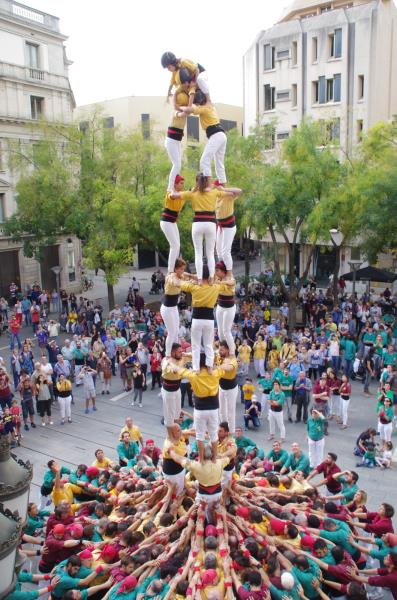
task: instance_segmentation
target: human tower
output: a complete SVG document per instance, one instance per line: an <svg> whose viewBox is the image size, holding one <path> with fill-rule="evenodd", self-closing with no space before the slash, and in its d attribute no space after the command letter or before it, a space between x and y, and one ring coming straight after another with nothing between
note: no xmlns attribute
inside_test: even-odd
<svg viewBox="0 0 397 600"><path fill-rule="evenodd" d="M168 272L165 283L165 293L161 308L161 314L167 329L166 356L163 365L163 386L162 393L165 424L170 437L181 410L180 382L183 377L190 380L195 396L194 425L201 461L203 456L205 438L208 433L216 457L218 422L226 421L232 434L235 429L235 409L237 397L237 365L234 342L231 331L235 314L235 283L231 250L236 230L233 201L242 193L239 188L228 187L224 163L227 144L227 138L211 99L206 71L201 65L190 60L177 58L172 52L165 52L161 59L162 66L172 73L168 94L172 99L173 115L168 130L165 144L172 166L170 171L160 225L169 245ZM200 160L200 172L196 177L195 188L184 192L184 179L181 174L182 154L182 141L188 114L198 115L201 127L206 133L207 141ZM185 272L186 263L180 256L180 237L178 227L178 216L184 205L190 200L194 212L192 235L195 254L196 276ZM178 298L181 290L190 293L192 298L191 356L183 355L178 340L179 323ZM219 356L214 356L214 312L215 306L220 347ZM212 181L211 164L214 163L216 179ZM192 370L184 367L191 360ZM206 263L202 260L205 247Z"/></svg>

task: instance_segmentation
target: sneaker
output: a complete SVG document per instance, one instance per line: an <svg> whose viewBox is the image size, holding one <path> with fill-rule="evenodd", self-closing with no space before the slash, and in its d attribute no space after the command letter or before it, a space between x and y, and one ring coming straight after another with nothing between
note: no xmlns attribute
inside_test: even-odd
<svg viewBox="0 0 397 600"><path fill-rule="evenodd" d="M25 431L29 431L29 426L25 424L24 427Z"/></svg>
<svg viewBox="0 0 397 600"><path fill-rule="evenodd" d="M42 422L41 425L43 427L45 427L45 422Z"/></svg>
<svg viewBox="0 0 397 600"><path fill-rule="evenodd" d="M50 422L49 420L49 425L53 425L54 424L52 420Z"/></svg>
<svg viewBox="0 0 397 600"><path fill-rule="evenodd" d="M96 406L93 406L93 411L97 411L97 410Z"/></svg>
<svg viewBox="0 0 397 600"><path fill-rule="evenodd" d="M31 425L32 428L36 428L36 424L32 422Z"/></svg>
<svg viewBox="0 0 397 600"><path fill-rule="evenodd" d="M85 410L85 414L89 414L89 410L87 407Z"/></svg>
<svg viewBox="0 0 397 600"><path fill-rule="evenodd" d="M101 394L104 395L105 393L105 391L102 391Z"/></svg>
<svg viewBox="0 0 397 600"><path fill-rule="evenodd" d="M106 392L107 395L110 395L110 391L108 389Z"/></svg>
<svg viewBox="0 0 397 600"><path fill-rule="evenodd" d="M61 421L61 425L64 425L65 424L65 420L63 418Z"/></svg>
<svg viewBox="0 0 397 600"><path fill-rule="evenodd" d="M143 407L142 403L139 403L139 408L142 408Z"/></svg>
<svg viewBox="0 0 397 600"><path fill-rule="evenodd" d="M133 400L131 403L131 406L135 407L133 406L135 406L135 402Z"/></svg>
<svg viewBox="0 0 397 600"><path fill-rule="evenodd" d="M68 423L72 423L72 419L70 418L68 418Z"/></svg>

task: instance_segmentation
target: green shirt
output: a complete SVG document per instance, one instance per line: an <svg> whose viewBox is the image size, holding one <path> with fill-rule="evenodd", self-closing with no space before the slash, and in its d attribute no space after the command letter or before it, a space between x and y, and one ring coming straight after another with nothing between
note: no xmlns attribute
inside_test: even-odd
<svg viewBox="0 0 397 600"><path fill-rule="evenodd" d="M289 386L293 386L294 380L292 376L290 375L284 375L284 373L280 379L280 385L283 386ZM291 390L283 390L283 394L284 393L286 397L291 398L292 396L292 387L291 388Z"/></svg>
<svg viewBox="0 0 397 600"><path fill-rule="evenodd" d="M274 462L279 462L281 467L282 465L283 467L288 458L288 453L286 450L282 449L278 453L276 452L272 449L266 456Z"/></svg>
<svg viewBox="0 0 397 600"><path fill-rule="evenodd" d="M131 440L126 448L124 442L120 442L117 446L116 450L120 459L128 460L133 459L139 454L139 447L136 442Z"/></svg>
<svg viewBox="0 0 397 600"><path fill-rule="evenodd" d="M283 406L285 402L285 395L283 391L277 392L276 393L273 389L270 393L269 398L271 402L276 402L279 406L283 407Z"/></svg>
<svg viewBox="0 0 397 600"><path fill-rule="evenodd" d="M396 366L397 362L397 353L395 352L394 351L391 355L389 352L385 352L383 356L384 365L386 366L391 365Z"/></svg>
<svg viewBox="0 0 397 600"><path fill-rule="evenodd" d="M351 530L347 531L340 527L340 528L333 531L321 530L319 532L319 536L334 543L343 547L350 555L354 556L357 552L356 548L351 545L348 540L351 534Z"/></svg>
<svg viewBox="0 0 397 600"><path fill-rule="evenodd" d="M296 456L292 453L290 453L286 461L283 466L289 468L293 471L297 471L297 470L301 471L306 475L308 475L310 471L310 465L308 457L302 453L299 457Z"/></svg>
<svg viewBox="0 0 397 600"><path fill-rule="evenodd" d="M356 492L358 491L358 487L357 484L353 483L348 483L344 482L343 478L340 478L340 482L342 483L342 489L340 493L343 495L343 499L341 501L342 504L346 504L352 501Z"/></svg>
<svg viewBox="0 0 397 600"><path fill-rule="evenodd" d="M6 600L36 600L39 596L39 590L25 591L21 591L21 584L27 582L33 582L33 574L29 572L21 571L18 576L17 582L14 591L9 594L6 598Z"/></svg>
<svg viewBox="0 0 397 600"><path fill-rule="evenodd" d="M308 558L309 564L309 568L303 571L295 566L293 566L290 572L295 578L299 581L303 588L305 596L310 599L318 597L318 593L316 589L312 586L312 580L320 575L321 571L317 564L312 561Z"/></svg>
<svg viewBox="0 0 397 600"><path fill-rule="evenodd" d="M69 576L67 572L61 570L56 572L59 577L60 575L60 580L51 593L52 597L57 598L63 598L64 594L69 590L79 588L79 583L80 585L81 578Z"/></svg>
<svg viewBox="0 0 397 600"><path fill-rule="evenodd" d="M344 358L347 360L353 360L355 356L356 352L356 346L353 340L347 339L344 345Z"/></svg>
<svg viewBox="0 0 397 600"><path fill-rule="evenodd" d="M374 549L370 551L370 556L374 558L379 560L382 567L384 564L384 560L383 560L388 554L392 552L395 553L397 552L397 546L392 547L388 546L385 545L383 541L379 538L375 538L375 541L378 546L378 549Z"/></svg>
<svg viewBox="0 0 397 600"><path fill-rule="evenodd" d="M24 528L24 533L28 535L34 535L37 529L44 528L45 522L42 517L47 517L51 515L51 510L45 509L38 512L38 515L34 517L30 516L27 517L27 522Z"/></svg>
<svg viewBox="0 0 397 600"><path fill-rule="evenodd" d="M240 438L234 437L237 448L254 448L256 447L256 443L246 436L242 435Z"/></svg>
<svg viewBox="0 0 397 600"><path fill-rule="evenodd" d="M53 485L56 475L53 471L49 470L44 474L43 487L48 488L52 489ZM63 474L70 474L70 470L69 469L65 467L61 467L60 472L61 479Z"/></svg>
<svg viewBox="0 0 397 600"><path fill-rule="evenodd" d="M324 419L319 417L319 418L315 420L310 416L307 423L307 431L309 439L313 441L319 441L324 438Z"/></svg>

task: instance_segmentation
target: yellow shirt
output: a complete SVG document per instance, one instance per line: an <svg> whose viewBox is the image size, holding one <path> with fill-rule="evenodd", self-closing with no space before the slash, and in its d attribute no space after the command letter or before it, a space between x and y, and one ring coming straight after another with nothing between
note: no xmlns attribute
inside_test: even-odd
<svg viewBox="0 0 397 600"><path fill-rule="evenodd" d="M241 345L238 350L238 354L240 359L242 363L249 363L250 361L251 350L250 346Z"/></svg>
<svg viewBox="0 0 397 600"><path fill-rule="evenodd" d="M74 494L78 494L82 492L82 488L71 483L65 483L62 488L57 489L54 487L51 493L51 497L55 507L63 500L65 500L71 504L73 504L74 498Z"/></svg>
<svg viewBox="0 0 397 600"><path fill-rule="evenodd" d="M273 370L274 369L278 366L279 360L279 352L276 350L270 350L269 355L269 368Z"/></svg>
<svg viewBox="0 0 397 600"><path fill-rule="evenodd" d="M216 110L214 106L210 105L200 106L194 105L192 113L199 116L201 126L203 130L206 130L209 126L219 124L219 118Z"/></svg>
<svg viewBox="0 0 397 600"><path fill-rule="evenodd" d="M236 289L235 285L228 285L226 290L222 291L222 296L228 296L233 297L235 294ZM221 280L217 280L216 283L220 283L221 285ZM233 282L235 281L233 280L232 280Z"/></svg>
<svg viewBox="0 0 397 600"><path fill-rule="evenodd" d="M179 283L176 277L173 273L171 273L166 276L164 289L164 293L167 295L179 295L180 291L180 281Z"/></svg>
<svg viewBox="0 0 397 600"><path fill-rule="evenodd" d="M221 482L224 467L229 463L229 458L218 458L214 464L212 461L205 461L202 463L194 461L186 461L186 468L191 472L201 485L208 487L218 484Z"/></svg>
<svg viewBox="0 0 397 600"><path fill-rule="evenodd" d="M210 374L206 368L202 368L198 374L188 369L183 369L180 374L181 378L186 378L190 381L193 391L197 397L202 398L210 396L215 396L218 394L219 386L219 379L225 377L225 371L222 369L213 369L212 374Z"/></svg>
<svg viewBox="0 0 397 600"><path fill-rule="evenodd" d="M228 456L228 461L232 460L236 455L237 453L237 448L236 444L234 440L231 436L227 436L222 442L218 439L217 448L218 452L220 455L230 450L233 450L233 454L229 457Z"/></svg>
<svg viewBox="0 0 397 600"><path fill-rule="evenodd" d="M267 345L266 342L262 341L260 342L255 342L253 349L254 351L254 359L263 359L265 358Z"/></svg>
<svg viewBox="0 0 397 600"><path fill-rule="evenodd" d="M129 429L126 425L121 429L119 439L121 442L123 433L128 432L129 432L131 440L137 442L139 442L142 437L141 431L139 427L135 425L134 425L130 428Z"/></svg>
<svg viewBox="0 0 397 600"><path fill-rule="evenodd" d="M173 128L184 129L186 124L187 116L188 115L183 114L183 116L176 116L176 112L174 112L171 122L170 126Z"/></svg>
<svg viewBox="0 0 397 600"><path fill-rule="evenodd" d="M191 201L194 212L215 212L216 204L219 198L224 198L227 194L215 188L208 191L201 192L199 191L185 191L180 193L180 197L185 201L189 200Z"/></svg>
<svg viewBox="0 0 397 600"><path fill-rule="evenodd" d="M253 526L255 530L256 531L260 534L263 535L267 535L268 533L268 524L269 522L267 518L264 518L261 523L254 523Z"/></svg>
<svg viewBox="0 0 397 600"><path fill-rule="evenodd" d="M184 68L188 69L192 77L196 72L198 68L198 64L188 59L180 59L177 70L173 72L171 77L170 86L177 86L181 85L180 77L179 72L180 69Z"/></svg>
<svg viewBox="0 0 397 600"><path fill-rule="evenodd" d="M255 390L254 385L251 383L247 383L242 386L242 388L245 400L251 400L254 394Z"/></svg>
<svg viewBox="0 0 397 600"><path fill-rule="evenodd" d="M173 371L174 365L180 368L184 367L186 362L189 362L189 358L184 357L179 360L172 358L164 358L162 362L162 377L167 380L174 381L179 381L181 378L181 374Z"/></svg>
<svg viewBox="0 0 397 600"><path fill-rule="evenodd" d="M211 285L207 284L199 285L189 282L181 282L181 289L191 294L192 296L192 304L193 308L214 308L220 293L226 293L231 286L224 284L215 284Z"/></svg>
<svg viewBox="0 0 397 600"><path fill-rule="evenodd" d="M96 467L99 469L106 469L112 466L112 462L109 458L105 457L104 457L103 461L98 461L97 459L93 461L92 466Z"/></svg>
<svg viewBox="0 0 397 600"><path fill-rule="evenodd" d="M173 199L169 196L171 192L167 192L165 196L164 203L164 208L174 211L179 213L182 208L184 205L186 200L182 197L182 193L180 198Z"/></svg>
<svg viewBox="0 0 397 600"><path fill-rule="evenodd" d="M187 452L187 447L186 442L184 437L182 436L177 443L173 442L167 437L164 442L162 454L164 459L170 459L169 451L172 450L177 454L182 457L186 456Z"/></svg>
<svg viewBox="0 0 397 600"><path fill-rule="evenodd" d="M229 217L234 214L234 209L235 195L226 195L222 197L218 197L216 202L215 209L217 219L224 219Z"/></svg>
<svg viewBox="0 0 397 600"><path fill-rule="evenodd" d="M237 374L238 366L237 359L233 356L229 356L221 361L219 365L222 369L222 366L231 366L234 368L231 370L225 371L225 373L223 377L223 379L232 380L236 378Z"/></svg>

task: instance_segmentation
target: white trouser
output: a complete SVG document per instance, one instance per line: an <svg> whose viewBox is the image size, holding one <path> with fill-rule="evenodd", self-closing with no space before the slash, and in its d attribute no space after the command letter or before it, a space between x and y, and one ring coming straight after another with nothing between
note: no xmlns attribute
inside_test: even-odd
<svg viewBox="0 0 397 600"><path fill-rule="evenodd" d="M392 431L392 422L391 422L387 424L382 424L379 420L379 427L380 439L383 441L389 442L391 441Z"/></svg>
<svg viewBox="0 0 397 600"><path fill-rule="evenodd" d="M321 440L315 441L309 438L308 439L308 450L310 465L311 468L315 468L323 461L324 451L325 440L323 437Z"/></svg>
<svg viewBox="0 0 397 600"><path fill-rule="evenodd" d="M280 434L281 439L285 439L286 433L284 423L283 415L283 411L277 412L270 410L269 415L269 421L270 435L274 435L276 426L278 427Z"/></svg>
<svg viewBox="0 0 397 600"><path fill-rule="evenodd" d="M222 487L223 488L229 485L232 481L234 472L236 472L235 471L234 467L233 469L228 471L224 470L223 470L221 483Z"/></svg>
<svg viewBox="0 0 397 600"><path fill-rule="evenodd" d="M218 226L217 233L216 246L216 250L218 258L224 262L228 271L232 271L233 267L233 262L231 252L233 242L236 232L236 226L230 227L222 227Z"/></svg>
<svg viewBox="0 0 397 600"><path fill-rule="evenodd" d="M254 365L255 371L256 373L261 375L261 377L264 377L265 373L265 369L264 364L265 359L263 358L259 359L254 359Z"/></svg>
<svg viewBox="0 0 397 600"><path fill-rule="evenodd" d="M170 171L167 191L171 191L174 190L175 179L177 175L181 173L182 155L182 142L168 137L166 137L165 143L165 147L172 165L171 171Z"/></svg>
<svg viewBox="0 0 397 600"><path fill-rule="evenodd" d="M343 425L346 426L348 421L348 410L350 402L350 398L349 400L341 399L343 398L340 399L341 405L341 411L342 415Z"/></svg>
<svg viewBox="0 0 397 600"><path fill-rule="evenodd" d="M206 432L208 432L211 444L218 441L219 409L201 410L194 409L194 428L196 432L196 440L204 442L206 437Z"/></svg>
<svg viewBox="0 0 397 600"><path fill-rule="evenodd" d="M178 342L179 322L179 314L177 306L171 307L167 307L162 304L160 309L160 313L165 325L167 331L166 344L166 355L167 357L171 356L171 352L172 344Z"/></svg>
<svg viewBox="0 0 397 600"><path fill-rule="evenodd" d="M163 409L164 423L166 427L170 427L175 424L175 420L180 417L181 407L181 392L179 388L177 391L167 391L162 388L161 392L163 403Z"/></svg>
<svg viewBox="0 0 397 600"><path fill-rule="evenodd" d="M216 176L220 183L227 183L224 163L227 141L226 133L219 131L211 136L208 140L200 160L200 168L204 175L205 176L211 177L211 163L214 159Z"/></svg>
<svg viewBox="0 0 397 600"><path fill-rule="evenodd" d="M62 421L63 419L64 421L65 417L70 418L71 416L71 402L72 398L71 396L63 397L58 396L58 401L60 409L61 417Z"/></svg>
<svg viewBox="0 0 397 600"><path fill-rule="evenodd" d="M214 278L215 272L215 256L214 256L216 237L216 223L200 222L194 222L192 226L192 236L195 253L195 266L198 279L202 280L203 268L203 241L204 241L208 267L210 276Z"/></svg>
<svg viewBox="0 0 397 600"><path fill-rule="evenodd" d="M173 272L175 267L175 263L180 253L180 236L178 227L177 223L173 223L165 221L160 221L160 227L166 238L169 244L168 271L169 272Z"/></svg>
<svg viewBox="0 0 397 600"><path fill-rule="evenodd" d="M239 391L237 384L233 389L223 390L220 386L219 391L219 405L220 403L219 414L220 420L221 422L226 421L228 424L230 433L234 434L235 430L236 409L236 405Z"/></svg>
<svg viewBox="0 0 397 600"><path fill-rule="evenodd" d="M204 72L200 72L196 79L197 84L200 89L204 94L209 95L209 91L208 78L207 71L202 71Z"/></svg>
<svg viewBox="0 0 397 600"><path fill-rule="evenodd" d="M267 393L266 394L262 392L262 416L267 419L269 419L270 405L269 406L270 395L271 394Z"/></svg>
<svg viewBox="0 0 397 600"><path fill-rule="evenodd" d="M226 341L229 347L230 355L234 355L235 351L235 344L234 339L232 333L232 327L234 322L234 318L236 313L236 305L231 306L233 307L225 308L218 305L216 308L216 318L218 331L219 341Z"/></svg>
<svg viewBox="0 0 397 600"><path fill-rule="evenodd" d="M331 394L330 405L330 413L336 415L339 419L342 415L342 411L341 400L339 393L338 395Z"/></svg>
<svg viewBox="0 0 397 600"><path fill-rule="evenodd" d="M241 373L245 375L248 374L249 370L249 367L250 363L248 362L241 362L240 365Z"/></svg>
<svg viewBox="0 0 397 600"><path fill-rule="evenodd" d="M176 485L176 489L175 491L177 495L181 494L183 492L185 484L185 469L183 469L183 471L177 474L173 475L163 474L164 478L166 481L170 481L171 483Z"/></svg>
<svg viewBox="0 0 397 600"><path fill-rule="evenodd" d="M203 337L203 344L206 357L206 366L212 368L214 361L214 351L213 347L214 339L214 321L207 319L199 319L193 318L192 321L191 334L192 356L192 362L193 370L198 371L200 367L200 362L201 340Z"/></svg>

